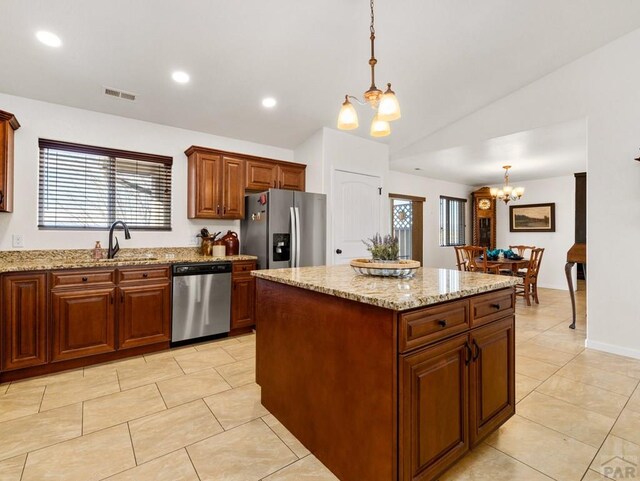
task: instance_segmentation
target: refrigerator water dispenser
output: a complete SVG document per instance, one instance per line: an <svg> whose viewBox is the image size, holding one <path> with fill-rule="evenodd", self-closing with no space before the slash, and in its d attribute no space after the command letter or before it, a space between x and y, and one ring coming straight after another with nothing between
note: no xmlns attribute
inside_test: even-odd
<svg viewBox="0 0 640 481"><path fill-rule="evenodd" d="M282 261L290 261L290 233L277 233L273 235L273 260L277 262Z"/></svg>

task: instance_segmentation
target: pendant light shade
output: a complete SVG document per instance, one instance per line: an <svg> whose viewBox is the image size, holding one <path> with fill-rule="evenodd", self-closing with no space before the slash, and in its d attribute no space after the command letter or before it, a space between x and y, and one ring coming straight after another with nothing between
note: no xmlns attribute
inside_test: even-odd
<svg viewBox="0 0 640 481"><path fill-rule="evenodd" d="M382 137L390 135L391 131L390 127L389 122L380 119L378 113L374 117L371 125L370 134L373 137Z"/></svg>
<svg viewBox="0 0 640 481"><path fill-rule="evenodd" d="M392 84L388 83L388 87L382 96L378 108L378 119L386 121L393 121L399 119L401 116L400 106L394 91L390 89Z"/></svg>
<svg viewBox="0 0 640 481"><path fill-rule="evenodd" d="M357 113L353 105L349 100L347 95L345 96L345 100L340 111L337 124L338 129L345 130L352 130L358 128L358 120Z"/></svg>

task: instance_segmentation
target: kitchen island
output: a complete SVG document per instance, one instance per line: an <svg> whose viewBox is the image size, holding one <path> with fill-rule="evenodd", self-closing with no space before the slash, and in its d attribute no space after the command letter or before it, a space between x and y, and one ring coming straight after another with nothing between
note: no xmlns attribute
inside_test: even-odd
<svg viewBox="0 0 640 481"><path fill-rule="evenodd" d="M257 279L256 322L257 337L256 380L262 387L262 404L342 481L386 481L433 480L515 413L514 278L442 269L419 268L413 279L395 279L356 275L349 266L324 266L301 268L253 271Z"/></svg>

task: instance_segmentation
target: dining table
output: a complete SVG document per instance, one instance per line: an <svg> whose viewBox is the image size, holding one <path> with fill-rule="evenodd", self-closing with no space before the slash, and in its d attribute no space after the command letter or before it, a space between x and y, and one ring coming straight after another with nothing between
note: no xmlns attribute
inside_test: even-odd
<svg viewBox="0 0 640 481"><path fill-rule="evenodd" d="M529 259L522 259L518 260L514 259L510 259L506 258L493 260L487 259L487 265L490 267L499 266L501 271L510 271L512 275L516 276L520 269L528 267L529 263ZM480 257L477 260L480 265L481 265L483 261Z"/></svg>

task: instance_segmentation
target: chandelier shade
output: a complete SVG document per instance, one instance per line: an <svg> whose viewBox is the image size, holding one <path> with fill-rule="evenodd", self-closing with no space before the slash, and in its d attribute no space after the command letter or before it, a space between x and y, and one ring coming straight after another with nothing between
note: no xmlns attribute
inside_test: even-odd
<svg viewBox="0 0 640 481"><path fill-rule="evenodd" d="M375 86L375 67L377 63L374 53L375 36L374 19L374 1L370 0L370 7L371 17L370 30L371 56L368 63L371 69L371 84L369 88L363 95L364 101L362 102L355 97L347 94L339 114L337 124L338 129L345 130L352 130L358 127L357 113L353 105L349 100L350 98L355 100L362 105L369 104L376 112L371 125L370 135L374 137L382 137L390 134L390 127L389 122L397 120L401 117L400 105L394 91L391 88L391 84L387 83L387 90L383 92Z"/></svg>

